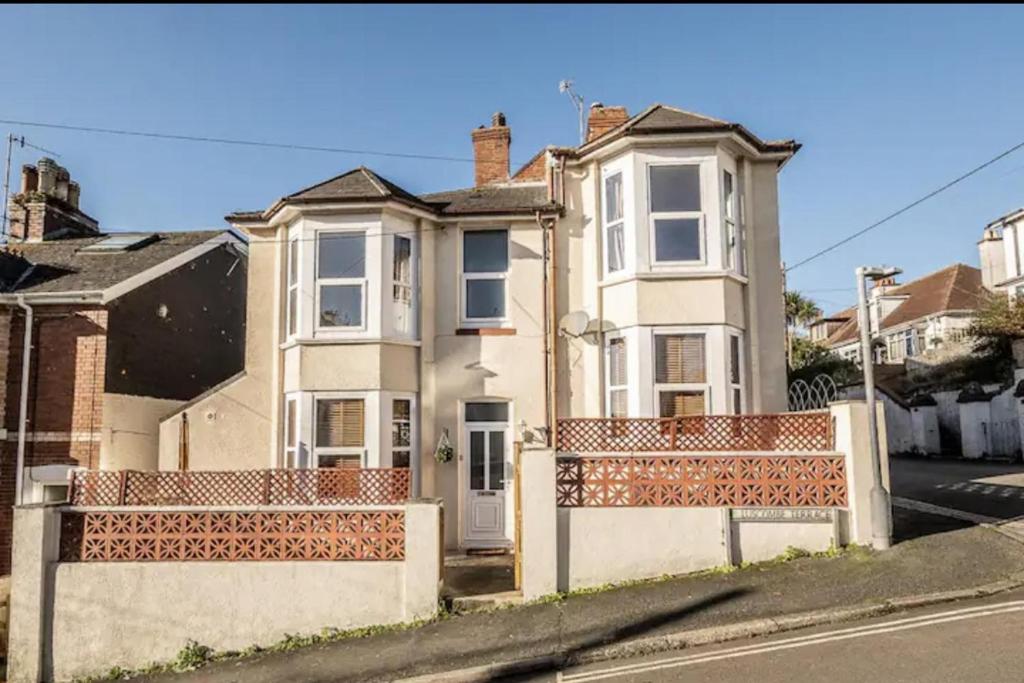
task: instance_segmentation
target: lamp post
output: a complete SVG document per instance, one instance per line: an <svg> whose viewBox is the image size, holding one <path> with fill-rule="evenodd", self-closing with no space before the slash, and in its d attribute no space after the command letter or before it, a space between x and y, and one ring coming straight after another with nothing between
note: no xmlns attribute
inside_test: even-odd
<svg viewBox="0 0 1024 683"><path fill-rule="evenodd" d="M891 505L889 493L884 486L880 460L873 367L873 356L871 344L870 318L867 304L866 277L880 278L893 276L903 271L890 267L867 267L861 266L856 269L860 339L868 424L870 448L873 470L873 486L870 493L873 547L877 549L888 549L891 545Z"/></svg>

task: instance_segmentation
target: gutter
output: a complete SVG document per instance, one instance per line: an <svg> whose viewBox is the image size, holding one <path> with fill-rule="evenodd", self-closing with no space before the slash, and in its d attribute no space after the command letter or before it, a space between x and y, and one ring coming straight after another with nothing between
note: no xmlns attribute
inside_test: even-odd
<svg viewBox="0 0 1024 683"><path fill-rule="evenodd" d="M25 324L22 353L22 364L19 409L18 443L17 447L15 489L15 503L20 507L23 503L23 484L25 453L28 392L31 358L33 315L34 311L30 305L26 304L24 295L18 295L17 305L25 311Z"/></svg>

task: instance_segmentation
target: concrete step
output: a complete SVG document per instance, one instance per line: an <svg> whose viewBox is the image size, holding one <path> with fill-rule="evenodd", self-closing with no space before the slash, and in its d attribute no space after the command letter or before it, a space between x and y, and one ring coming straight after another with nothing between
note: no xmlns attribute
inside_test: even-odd
<svg viewBox="0 0 1024 683"><path fill-rule="evenodd" d="M508 591L496 593L453 597L450 601L450 610L454 613L464 614L466 613L488 611L496 608L513 605L523 604L523 598L520 591Z"/></svg>

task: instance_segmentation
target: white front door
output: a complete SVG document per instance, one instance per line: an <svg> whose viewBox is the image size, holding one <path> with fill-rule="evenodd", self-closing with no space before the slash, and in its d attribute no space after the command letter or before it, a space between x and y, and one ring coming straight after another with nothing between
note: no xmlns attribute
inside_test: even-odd
<svg viewBox="0 0 1024 683"><path fill-rule="evenodd" d="M465 520L465 540L467 546L487 547L508 545L510 537L506 525L507 486L506 475L510 444L507 424L489 423L475 423L466 426L465 439L466 450L465 465L466 499Z"/></svg>

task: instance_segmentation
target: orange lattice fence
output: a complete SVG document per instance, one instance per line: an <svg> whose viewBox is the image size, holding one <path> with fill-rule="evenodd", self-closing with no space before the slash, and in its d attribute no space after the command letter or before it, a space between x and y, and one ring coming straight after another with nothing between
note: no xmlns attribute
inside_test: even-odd
<svg viewBox="0 0 1024 683"><path fill-rule="evenodd" d="M833 431L831 415L825 412L752 415L715 415L669 418L562 418L558 420L558 451L575 453L756 451L817 452L833 450Z"/></svg>
<svg viewBox="0 0 1024 683"><path fill-rule="evenodd" d="M763 456L578 457L558 457L556 473L556 498L559 507L846 507L847 489L844 457L840 455L807 455Z"/></svg>
<svg viewBox="0 0 1024 683"><path fill-rule="evenodd" d="M232 512L195 511L83 511L62 513L60 551L61 562L219 561L397 561L405 558L405 516L403 511L255 511Z"/></svg>
<svg viewBox="0 0 1024 683"><path fill-rule="evenodd" d="M282 505L318 506L323 505L389 505L403 502L409 498L411 487L410 469L405 468L326 468L217 471L79 471L74 473L69 494L70 504L78 506L219 506Z"/></svg>

